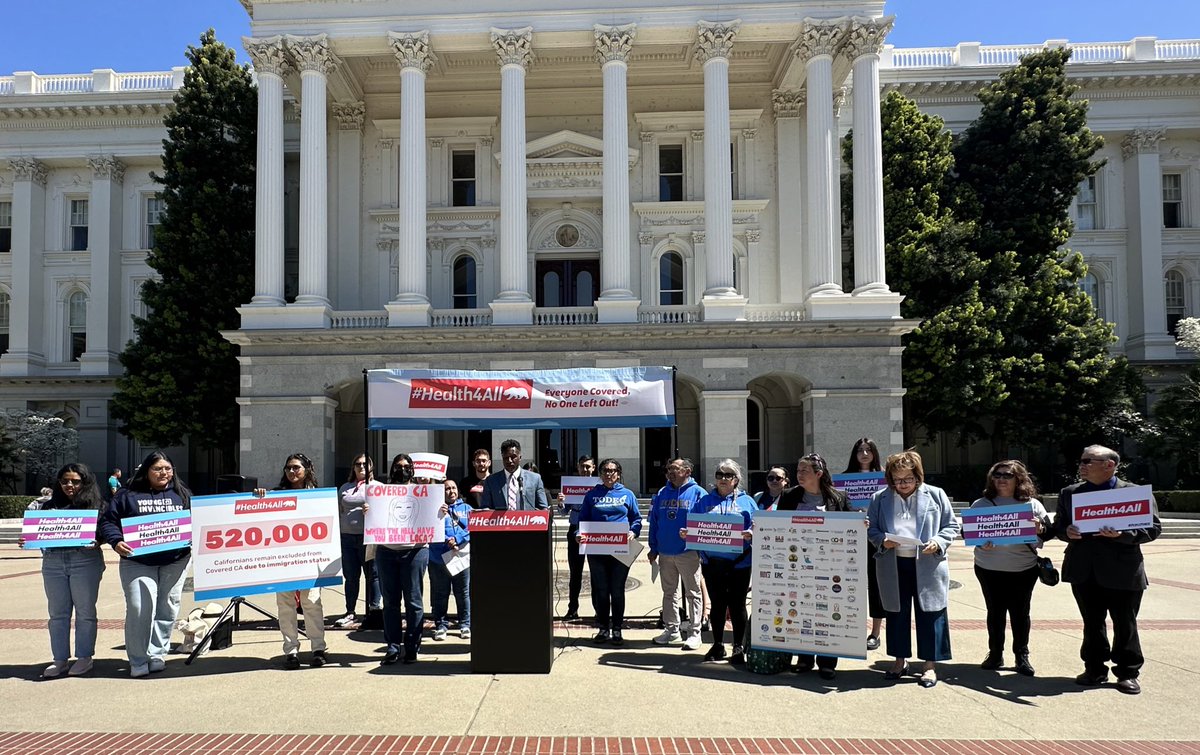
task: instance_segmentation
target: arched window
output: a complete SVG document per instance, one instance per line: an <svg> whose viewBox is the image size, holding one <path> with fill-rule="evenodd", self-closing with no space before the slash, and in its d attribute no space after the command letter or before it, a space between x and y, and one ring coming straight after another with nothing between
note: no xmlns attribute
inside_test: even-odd
<svg viewBox="0 0 1200 755"><path fill-rule="evenodd" d="M1186 293L1184 276L1179 270L1168 270L1164 277L1164 295L1167 319L1167 331L1174 334L1179 321L1186 316Z"/></svg>
<svg viewBox="0 0 1200 755"><path fill-rule="evenodd" d="M453 309L475 309L477 304L477 293L476 262L472 256L465 254L455 259L453 266Z"/></svg>
<svg viewBox="0 0 1200 755"><path fill-rule="evenodd" d="M1086 295L1091 299L1094 309L1100 317L1104 316L1101 299L1101 289L1098 278L1094 274L1089 272L1080 281L1079 285Z"/></svg>
<svg viewBox="0 0 1200 755"><path fill-rule="evenodd" d="M659 263L659 304L663 306L684 304L684 269L682 256L678 252L670 251L661 255Z"/></svg>
<svg viewBox="0 0 1200 755"><path fill-rule="evenodd" d="M69 361L78 361L87 348L86 328L88 299L87 294L81 291L76 291L69 296L67 303L67 319L69 342Z"/></svg>
<svg viewBox="0 0 1200 755"><path fill-rule="evenodd" d="M7 292L0 292L0 353L8 352L9 346L9 341L10 319L11 297Z"/></svg>
<svg viewBox="0 0 1200 755"><path fill-rule="evenodd" d="M582 269L575 272L575 306L586 307L594 305L592 294L594 286L594 281L591 271L587 269Z"/></svg>
<svg viewBox="0 0 1200 755"><path fill-rule="evenodd" d="M749 398L746 402L747 449L746 466L747 477L752 471L758 471L762 469L763 432L762 407L755 399ZM747 479L743 484L749 484Z"/></svg>

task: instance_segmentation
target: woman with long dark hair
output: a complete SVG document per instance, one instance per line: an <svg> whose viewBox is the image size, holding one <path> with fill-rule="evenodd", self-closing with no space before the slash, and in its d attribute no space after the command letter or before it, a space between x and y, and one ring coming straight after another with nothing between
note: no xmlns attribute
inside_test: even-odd
<svg viewBox="0 0 1200 755"><path fill-rule="evenodd" d="M881 602L875 560L876 546L868 540L867 547L868 604L871 627L867 640L867 650L878 650L883 622L886 614ZM844 474L856 474L882 471L879 451L875 441L864 436L855 442Z"/></svg>
<svg viewBox="0 0 1200 755"><path fill-rule="evenodd" d="M136 678L164 670L173 625L178 615L183 585L190 560L190 545L185 543L179 547L139 556L125 541L122 529L122 520L150 514L190 510L191 492L175 472L175 465L165 453L156 451L147 456L136 470L127 487L120 489L100 518L99 539L109 544L121 557L119 572L126 600L125 641L131 676Z"/></svg>
<svg viewBox="0 0 1200 755"><path fill-rule="evenodd" d="M374 463L368 455L360 454L353 460L347 481L339 489L340 535L346 611L345 615L333 623L338 627L347 628L359 623L356 609L362 577L366 578L366 613L373 609L378 610L380 603L378 580L375 575L374 562L366 560L366 547L364 543L364 503L367 484L374 479Z"/></svg>
<svg viewBox="0 0 1200 755"><path fill-rule="evenodd" d="M392 665L402 660L406 665L417 662L421 645L424 617L423 584L429 561L429 549L425 544L403 545L380 545L375 548L375 568L379 577L383 601L384 636L387 647L380 665ZM399 453L392 460L388 477L388 484L406 485L414 482L414 469L411 457L405 453Z"/></svg>
<svg viewBox="0 0 1200 755"><path fill-rule="evenodd" d="M598 631L592 640L599 644L611 641L615 646L623 644L623 626L625 610L625 587L630 567L611 554L588 554L587 558L591 584L592 601ZM579 516L579 522L623 522L629 524L629 538L636 538L640 532L642 520L635 495L621 483L623 471L620 462L612 458L605 458L599 465L600 482L584 496Z"/></svg>

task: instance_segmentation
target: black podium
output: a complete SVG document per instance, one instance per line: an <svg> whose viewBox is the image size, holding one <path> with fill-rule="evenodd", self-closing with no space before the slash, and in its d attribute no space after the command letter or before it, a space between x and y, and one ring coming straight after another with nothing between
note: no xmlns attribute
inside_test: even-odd
<svg viewBox="0 0 1200 755"><path fill-rule="evenodd" d="M471 669L472 673L549 673L553 662L552 587L552 537L549 511L482 510L471 512L469 521L471 561L470 595L472 620Z"/></svg>

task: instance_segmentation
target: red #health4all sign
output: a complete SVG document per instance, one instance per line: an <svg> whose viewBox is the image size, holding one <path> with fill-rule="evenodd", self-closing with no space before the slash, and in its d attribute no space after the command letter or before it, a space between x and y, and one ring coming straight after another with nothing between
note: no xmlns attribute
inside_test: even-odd
<svg viewBox="0 0 1200 755"><path fill-rule="evenodd" d="M1130 486L1086 493L1076 493L1072 495L1072 521L1082 533L1094 533L1105 527L1121 530L1141 529L1153 526L1154 499L1151 486Z"/></svg>
<svg viewBox="0 0 1200 755"><path fill-rule="evenodd" d="M409 407L415 409L528 409L532 406L533 380L513 379L468 379L464 378L450 379L419 378L412 381L409 397Z"/></svg>
<svg viewBox="0 0 1200 755"><path fill-rule="evenodd" d="M548 511L475 510L470 512L468 528L471 532L482 531L544 531L549 527L550 515Z"/></svg>

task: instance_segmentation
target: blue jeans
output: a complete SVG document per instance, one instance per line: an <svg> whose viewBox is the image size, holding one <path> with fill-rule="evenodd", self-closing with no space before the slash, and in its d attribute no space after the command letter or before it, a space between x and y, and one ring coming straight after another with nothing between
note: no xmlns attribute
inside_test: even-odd
<svg viewBox="0 0 1200 755"><path fill-rule="evenodd" d="M422 590L424 577L429 563L429 552L427 547L397 550L381 546L376 549L375 565L380 579L383 602L384 637L390 651L398 650L402 644L407 657L415 658L421 644L424 615ZM405 604L404 619L407 625L402 630L401 611L401 598Z"/></svg>
<svg viewBox="0 0 1200 755"><path fill-rule="evenodd" d="M587 560L591 581L592 601L597 628L621 630L623 624L625 611L625 588L629 567L611 555L588 555Z"/></svg>
<svg viewBox="0 0 1200 755"><path fill-rule="evenodd" d="M174 623L178 615L182 590L190 560L190 555L172 563L160 566L149 566L128 558L122 558L118 569L126 599L125 638L127 656L132 666L144 666L153 658L165 659L170 647L170 639Z"/></svg>
<svg viewBox="0 0 1200 755"><path fill-rule="evenodd" d="M71 656L70 634L72 611L75 617L75 657L88 659L94 655L98 626L96 606L100 582L105 568L102 553L99 548L51 548L43 550L42 573L48 608L48 627L53 660L65 663Z"/></svg>
<svg viewBox="0 0 1200 755"><path fill-rule="evenodd" d="M910 630L912 613L915 613L917 644L917 657L925 661L942 661L951 659L951 651L947 609L928 612L921 609L917 597L916 559L897 557L898 584L900 596L900 611L887 613L886 634L886 653L895 658L913 657Z"/></svg>
<svg viewBox="0 0 1200 755"><path fill-rule="evenodd" d="M346 614L355 614L361 585L360 572L366 579L366 607L364 614L374 605L379 604L379 584L376 576L373 562L366 561L364 539L363 534L351 534L341 533L341 549L345 591Z"/></svg>
<svg viewBox="0 0 1200 755"><path fill-rule="evenodd" d="M459 629L470 628L470 600L469 596L470 568L452 576L440 556L432 556L429 561L429 574L432 596L431 601L432 617L435 623L435 628L448 628L448 610L450 593L452 588L458 610Z"/></svg>

